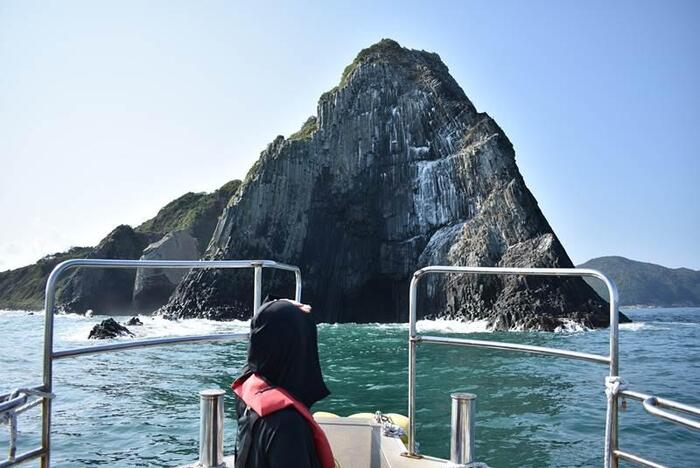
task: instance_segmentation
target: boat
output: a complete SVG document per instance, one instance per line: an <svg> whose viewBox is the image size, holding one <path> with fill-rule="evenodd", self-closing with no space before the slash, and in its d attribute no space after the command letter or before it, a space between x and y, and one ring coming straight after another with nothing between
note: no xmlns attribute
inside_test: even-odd
<svg viewBox="0 0 700 468"><path fill-rule="evenodd" d="M378 413L341 417L327 413L315 415L329 438L338 468L384 468L483 467L475 453L475 395L467 393L452 393L450 460L443 459L420 453L416 439L416 428L420 423L416 417L416 355L420 347L428 345L490 349L544 355L599 364L608 367L608 375L599 391L605 392L607 404L604 433L604 451L601 455L602 465L608 468L617 468L621 461L648 467L664 467L663 462L653 461L624 450L624 443L618 436L620 406L628 399L639 402L649 415L695 430L700 430L700 408L628 388L619 371L618 293L614 282L601 272L590 269L562 268L520 268L453 266L429 266L417 270L413 275L409 289L408 366L408 386L407 417ZM600 279L607 288L610 311L609 354L603 355L586 353L570 350L488 340L431 336L418 334L416 325L418 314L418 285L425 276L446 274L514 275L531 276L574 276ZM0 396L0 421L8 421L10 429L10 446L7 458L0 460L0 468L14 466L27 461L39 459L41 468L48 468L51 464L52 402L58 396L53 391L53 363L58 360L78 358L99 353L115 352L147 347L221 341L246 341L247 333L229 333L136 340L61 350L54 349L54 318L57 281L66 271L77 268L121 268L252 269L254 273L253 310L260 308L262 297L262 273L265 268L292 272L295 277L295 301L301 301L302 285L301 270L295 266L268 260L147 260L73 259L58 264L47 278L45 305L43 375L42 384L20 388ZM223 453L224 427L223 399L224 391L219 389L206 389L200 392L201 407L199 460L190 465L194 467L233 467L233 457ZM22 453L16 452L18 418L26 411L41 406L41 446Z"/></svg>

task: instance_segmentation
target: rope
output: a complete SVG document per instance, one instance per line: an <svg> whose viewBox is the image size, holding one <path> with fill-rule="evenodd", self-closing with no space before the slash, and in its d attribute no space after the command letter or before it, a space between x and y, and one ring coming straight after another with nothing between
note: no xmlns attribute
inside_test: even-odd
<svg viewBox="0 0 700 468"><path fill-rule="evenodd" d="M605 430L605 453L604 468L610 468L610 460L614 455L612 452L611 441L613 414L613 403L621 391L623 391L626 387L625 381L619 376L607 376L605 379L605 392L607 399L606 419Z"/></svg>
<svg viewBox="0 0 700 468"><path fill-rule="evenodd" d="M399 438L405 435L404 430L399 426L393 423L393 420L389 417L383 414L379 411L377 411L374 416L375 422L382 424L382 432L384 436L391 437Z"/></svg>
<svg viewBox="0 0 700 468"><path fill-rule="evenodd" d="M18 415L40 404L45 398L52 399L56 396L53 393L41 391L41 390L25 388L17 388L7 396L6 401L10 401L17 398L24 396L24 400L19 402L14 406L6 409L0 413L0 424L9 424L9 444L7 461L11 463L15 460L17 447L18 419ZM27 401L28 397L36 397L31 400Z"/></svg>

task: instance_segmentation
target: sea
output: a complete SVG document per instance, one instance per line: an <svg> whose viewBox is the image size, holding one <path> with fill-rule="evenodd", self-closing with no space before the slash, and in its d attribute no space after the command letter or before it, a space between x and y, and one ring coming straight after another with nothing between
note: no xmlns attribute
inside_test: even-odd
<svg viewBox="0 0 700 468"><path fill-rule="evenodd" d="M494 350L458 348L422 344L417 354L417 437L421 453L449 458L450 393L463 390L477 395L476 430L476 459L493 467L579 467L602 466L603 459L606 365ZM211 388L228 389L231 382L239 373L246 356L246 343L186 344L95 355L59 361L54 364L53 463L57 467L105 466L116 467L149 466L176 466L196 461L198 454L199 390ZM407 413L407 324L323 324L319 326L319 345L324 375L332 394L314 406L313 411L329 411L343 416L361 412ZM700 308L625 309L634 322L620 326L621 374L631 389L700 406ZM646 414L639 403L630 399L620 417L620 449L675 467L700 467L700 433ZM42 312L0 311L0 394L18 387L40 384L44 317ZM569 329L558 332L489 332L482 322L435 321L419 321L419 331L433 335L507 341L607 354L608 330ZM158 317L141 316L144 326L131 327L137 338L248 331L249 322L216 322L198 319L171 321ZM96 344L86 338L92 326L105 318L100 316L57 315L55 349ZM26 412L19 421L19 451L39 445L39 408ZM233 452L236 425L232 395L229 390L225 399L225 451ZM4 457L9 441L6 425L0 428L0 459Z"/></svg>

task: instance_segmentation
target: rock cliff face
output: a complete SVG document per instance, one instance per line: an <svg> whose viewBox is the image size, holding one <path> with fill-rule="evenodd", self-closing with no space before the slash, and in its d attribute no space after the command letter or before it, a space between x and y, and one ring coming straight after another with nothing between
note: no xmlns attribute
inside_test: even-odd
<svg viewBox="0 0 700 468"><path fill-rule="evenodd" d="M406 49L388 39L362 51L344 73L340 85L320 98L317 113L291 138L278 137L268 146L222 214L205 257L215 259L269 258L301 266L304 279L304 300L314 305L316 317L324 321L406 321L408 284L413 270L431 264L501 266L573 266L519 174L512 145L504 133L488 115L477 111L436 54ZM489 320L493 328L506 329L517 327L552 330L566 318L591 326L607 325L606 305L581 279L555 280L458 276L429 278L420 294L423 315ZM177 317L248 318L251 313L252 276L251 272L194 271L184 279L162 313ZM292 295L292 281L286 274L265 272L264 291Z"/></svg>
<svg viewBox="0 0 700 468"><path fill-rule="evenodd" d="M136 272L129 269L76 269L70 276L65 286L59 295L59 307L63 310L69 312L84 312L91 309L98 314L113 312L118 313L128 313L131 305L131 293ZM132 228L126 225L121 225L114 229L95 249L87 258L114 259L133 259L139 257L146 244L144 237L135 232Z"/></svg>
<svg viewBox="0 0 700 468"><path fill-rule="evenodd" d="M166 303L169 297L184 276L187 271L176 269L138 269L136 275L133 291L133 299L134 309L143 312L149 312L154 310ZM148 260L192 260L200 257L197 239L192 236L187 230L171 231L158 241L149 245L143 252L141 259Z"/></svg>

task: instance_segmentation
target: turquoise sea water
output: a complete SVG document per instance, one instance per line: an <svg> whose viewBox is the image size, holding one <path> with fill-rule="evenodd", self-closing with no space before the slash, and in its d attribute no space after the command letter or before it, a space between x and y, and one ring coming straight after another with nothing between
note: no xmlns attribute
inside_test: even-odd
<svg viewBox="0 0 700 468"><path fill-rule="evenodd" d="M602 466L605 400L603 390L606 366L563 359L494 351L420 345L417 368L417 425L421 452L437 456L448 457L450 392L461 390L477 393L477 458L493 467ZM60 361L55 364L55 390L58 396L54 406L53 461L56 466L173 466L197 459L199 405L197 391L212 387L227 388L245 359L245 343L188 345L105 354ZM406 414L407 325L366 325L346 324L319 326L320 351L325 375L333 394L313 408L343 415L379 410ZM621 326L621 373L633 389L700 406L700 309L640 309L626 311L636 322ZM700 460L700 433L648 416L637 402L628 401L628 411L621 413L621 448L673 466L692 467ZM42 313L0 312L0 394L21 386L41 383ZM606 353L608 330L549 333L485 333L482 325L422 320L418 329L434 335L465 336ZM131 328L141 337L248 330L245 322L221 323L199 320L172 322L144 317L144 326ZM56 316L56 349L93 344L85 339L92 325L105 317ZM20 450L32 448L38 443L39 410L32 410L20 419ZM226 451L232 451L234 434L233 400L227 395ZM6 427L0 427L0 448L4 457L8 441Z"/></svg>

